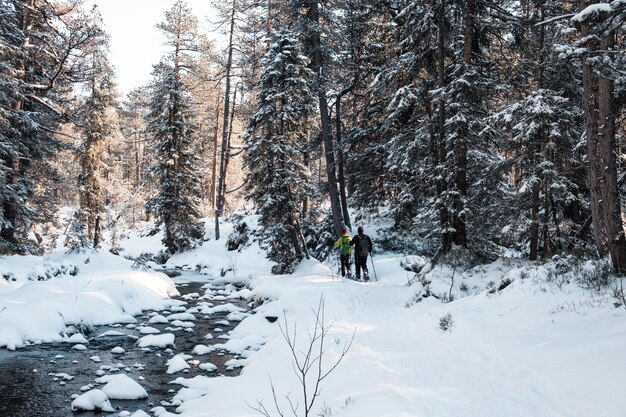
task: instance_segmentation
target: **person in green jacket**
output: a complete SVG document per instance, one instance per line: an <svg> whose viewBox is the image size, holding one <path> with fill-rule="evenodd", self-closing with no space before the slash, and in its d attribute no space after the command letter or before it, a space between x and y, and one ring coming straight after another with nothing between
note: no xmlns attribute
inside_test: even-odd
<svg viewBox="0 0 626 417"><path fill-rule="evenodd" d="M349 278L352 275L351 270L350 258L350 254L352 249L351 242L351 238L348 233L349 232L345 229L342 230L342 235L335 243L335 247L339 249L340 258L341 262L341 271L342 277L345 277L347 272Z"/></svg>

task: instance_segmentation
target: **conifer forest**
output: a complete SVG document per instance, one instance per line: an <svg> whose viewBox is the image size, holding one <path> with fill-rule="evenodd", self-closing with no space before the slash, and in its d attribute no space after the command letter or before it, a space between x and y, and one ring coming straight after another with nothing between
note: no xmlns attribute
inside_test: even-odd
<svg viewBox="0 0 626 417"><path fill-rule="evenodd" d="M615 273L626 274L626 238L622 213L626 197L626 0L224 0L216 2L210 32L205 16L195 16L184 0L177 0L157 24L166 50L144 85L123 96L116 88L116 71L109 59L109 37L97 7L84 0L0 0L0 254L39 254L48 251L52 236L62 236L68 248L98 248L105 235L112 252L127 231L150 219L163 234L164 258L194 248L204 240L204 221L212 220L215 239L232 239L220 232L220 220L243 212L259 214L258 238L275 264L273 273L289 273L305 258L327 259L344 227L354 232L362 220L376 218L387 226L376 242L380 250L418 253L438 259L455 250L465 250L477 259L492 260L508 253L534 262L560 256L608 259Z"/></svg>

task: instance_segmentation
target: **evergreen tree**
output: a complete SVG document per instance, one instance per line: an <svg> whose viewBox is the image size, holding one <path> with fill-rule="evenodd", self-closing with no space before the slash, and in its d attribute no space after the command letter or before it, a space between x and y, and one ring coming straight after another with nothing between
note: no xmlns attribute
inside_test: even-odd
<svg viewBox="0 0 626 417"><path fill-rule="evenodd" d="M250 119L248 132L245 137L246 148L245 163L249 173L247 187L261 217L260 223L265 237L269 242L269 258L279 263L275 272L287 272L292 270L294 263L308 255L301 228L302 202L313 193L309 172L303 161L306 136L302 124L314 110L314 94L309 83L312 73L307 67L308 61L302 54L294 32L284 29L274 35L268 52L263 61L263 69L259 86L257 110Z"/></svg>
<svg viewBox="0 0 626 417"><path fill-rule="evenodd" d="M166 20L158 26L165 34L172 49L167 59L155 66L153 73L154 79L151 89L150 112L147 116L148 124L147 128L156 151L156 163L152 170L159 191L146 204L147 211L156 216L158 223L163 225L164 229L163 243L171 254L191 248L203 237L203 225L198 221L200 214L198 209L199 205L200 189L198 168L199 162L193 150L194 135L196 131L196 125L191 122L190 91L183 78L185 72L193 67L193 52L198 50L197 21L185 3L179 0L166 15Z"/></svg>
<svg viewBox="0 0 626 417"><path fill-rule="evenodd" d="M113 110L116 100L116 95L113 72L107 61L106 52L103 46L93 51L91 55L91 72L86 86L89 94L84 104L84 117L83 141L78 150L78 158L81 171L78 176L79 192L79 202L82 213L86 217L87 235L93 242L94 246L98 245L100 231L95 228L97 218L101 216L104 204L104 193L102 179L108 169L106 162L106 153L109 141L119 128Z"/></svg>
<svg viewBox="0 0 626 417"><path fill-rule="evenodd" d="M552 45L564 43L565 26L561 20L550 26L542 23L571 12L561 1L530 2L520 15L521 23L513 29L515 35L509 47L517 65L504 71L509 76L508 88L502 98L507 103L494 114L493 119L503 128L498 132L502 149L506 156L502 163L503 172L512 173L512 183L517 191L515 195L515 216L508 218L508 236L528 247L529 258L533 260L538 257L539 249L543 248L542 255L546 257L558 250L563 250L567 245L566 238L574 233L578 227L580 200L580 194L585 188L581 169L582 161L576 149L582 133L580 69L579 65L562 65Z"/></svg>
<svg viewBox="0 0 626 417"><path fill-rule="evenodd" d="M0 185L2 189L0 195L0 239L13 249L18 249L30 226L34 213L28 203L33 194L34 186L27 172L34 164L47 165L46 157L58 147L59 124L72 116L66 113L69 98L73 84L82 81L84 76L83 55L101 35L101 29L81 8L81 0L72 5L32 0L7 0L0 3L0 85ZM40 165L38 171L44 171Z"/></svg>

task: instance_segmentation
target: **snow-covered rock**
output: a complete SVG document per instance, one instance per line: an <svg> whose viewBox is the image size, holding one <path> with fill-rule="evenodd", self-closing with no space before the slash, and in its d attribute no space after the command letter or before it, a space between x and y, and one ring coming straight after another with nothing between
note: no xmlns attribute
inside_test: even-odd
<svg viewBox="0 0 626 417"><path fill-rule="evenodd" d="M81 395L72 401L71 406L71 411L89 411L100 410L104 412L115 412L106 394L101 390L97 389L93 389Z"/></svg>
<svg viewBox="0 0 626 417"><path fill-rule="evenodd" d="M107 375L96 379L95 383L106 384L101 389L110 399L123 400L134 400L148 397L147 391L138 383L126 375L124 374L118 374L114 375Z"/></svg>

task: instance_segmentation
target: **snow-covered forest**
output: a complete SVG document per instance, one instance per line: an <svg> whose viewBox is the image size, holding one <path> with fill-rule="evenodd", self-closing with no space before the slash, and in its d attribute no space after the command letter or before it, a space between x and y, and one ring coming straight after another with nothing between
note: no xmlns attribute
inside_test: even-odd
<svg viewBox="0 0 626 417"><path fill-rule="evenodd" d="M115 90L115 73L107 58L107 35L97 9L86 10L79 0L65 1L2 1L2 156L1 242L4 253L40 253L48 250L47 239L69 228L73 247L97 247L106 232L113 249L125 231L151 219L166 232L164 257L194 247L203 237L197 226L200 218L228 216L242 208L261 214L262 237L279 272L290 271L304 257L326 258L331 238L372 215L391 220L383 248L441 256L460 246L488 260L512 252L531 260L547 259L556 254L609 257L616 271L621 272L626 250L620 212L624 173L621 163L624 93L624 2L510 1L410 1L254 2L239 0L219 2L213 20L221 41L210 40L202 22L184 2L176 2L157 25L168 52L153 65L152 79L123 98ZM71 207L70 218L59 218L59 207ZM215 222L216 239L222 237Z"/></svg>
<svg viewBox="0 0 626 417"><path fill-rule="evenodd" d="M0 347L13 351L46 343L84 343L97 326L126 324L133 330L145 310L173 322L164 312L214 315L199 294L181 296L175 286L188 283L162 274L162 270L193 272L211 301L244 300L250 310L227 307L235 325L217 346L192 350L195 356L221 349L235 356L227 367L244 370L237 377L177 379L182 388L165 406L145 410L157 416L282 416L621 416L626 405L618 389L626 386L626 295L622 281L626 268L626 239L623 210L626 203L626 0L326 0L216 0L214 16L197 16L184 0L174 0L157 25L165 52L144 85L123 96L118 90L105 21L90 0L0 0ZM361 225L372 241L368 283L342 278L336 242L344 230L353 237ZM169 349L168 374L181 371L195 360L168 341L140 347ZM108 399L93 391L72 403L72 408L113 411ZM319 346L319 353L301 357L295 342ZM319 376L297 374L312 364ZM267 381L268 369L280 377Z"/></svg>

